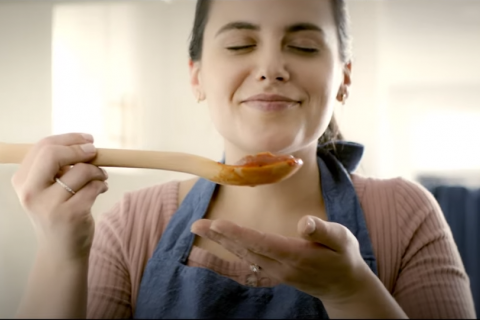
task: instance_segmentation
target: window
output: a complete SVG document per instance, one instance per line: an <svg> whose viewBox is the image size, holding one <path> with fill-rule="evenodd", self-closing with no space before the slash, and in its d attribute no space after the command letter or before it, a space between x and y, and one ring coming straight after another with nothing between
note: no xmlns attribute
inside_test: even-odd
<svg viewBox="0 0 480 320"><path fill-rule="evenodd" d="M135 129L141 126L141 112L136 87L136 68L133 12L128 4L109 3L101 4L67 4L55 5L53 17L53 48L52 69L53 83L52 130L54 134L70 132L86 132L94 135L97 147L118 148L137 148L141 132Z"/></svg>

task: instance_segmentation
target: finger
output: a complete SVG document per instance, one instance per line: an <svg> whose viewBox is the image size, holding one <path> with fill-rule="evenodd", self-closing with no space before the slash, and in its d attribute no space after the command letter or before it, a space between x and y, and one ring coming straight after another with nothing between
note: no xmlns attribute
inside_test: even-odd
<svg viewBox="0 0 480 320"><path fill-rule="evenodd" d="M67 134L55 135L47 137L41 140L32 147L28 152L22 161L20 168L15 174L12 180L15 186L16 185L23 183L26 179L37 156L38 151L46 145L61 145L68 146L72 145L89 143L93 143L94 139L90 134L82 133L69 133Z"/></svg>
<svg viewBox="0 0 480 320"><path fill-rule="evenodd" d="M105 181L108 177L107 173L102 169L96 166L90 164L80 163L75 165L66 173L61 177L61 182L70 188L75 192L81 189L91 181L96 180L101 181ZM72 194L66 190L64 188L60 183L53 183L46 191L50 198L51 198L58 203L63 202L70 198Z"/></svg>
<svg viewBox="0 0 480 320"><path fill-rule="evenodd" d="M66 146L56 145L46 145L41 149L39 150L38 155L31 168L30 173L27 178L26 185L28 190L42 190L48 187L54 182L54 178L62 167L79 163L91 161L96 155L96 150L93 144L85 144L81 145Z"/></svg>
<svg viewBox="0 0 480 320"><path fill-rule="evenodd" d="M74 195L67 200L64 204L76 209L78 211L83 212L87 210L90 211L94 203L99 195L108 191L108 186L107 182L96 180L91 181L81 189ZM78 208L82 208L85 210L78 210Z"/></svg>
<svg viewBox="0 0 480 320"><path fill-rule="evenodd" d="M298 222L298 231L305 239L316 242L333 250L339 252L343 251L348 248L355 237L347 228L340 224L332 222L328 222L314 216L305 216Z"/></svg>
<svg viewBox="0 0 480 320"><path fill-rule="evenodd" d="M261 267L267 271L273 271L277 270L282 267L282 263L276 260L251 251L247 248L236 242L226 237L225 236L210 229L207 230L203 229L202 230L198 229L198 235L211 240L219 244L230 252L234 254L241 259L246 261L252 264L256 264Z"/></svg>
<svg viewBox="0 0 480 320"><path fill-rule="evenodd" d="M69 165L62 167L57 174L57 177L60 178L68 172L73 166L72 165Z"/></svg>
<svg viewBox="0 0 480 320"><path fill-rule="evenodd" d="M198 235L203 234L201 235L206 235L210 228L211 224L213 221L209 219L199 219L192 224L191 228L191 232L196 234Z"/></svg>
<svg viewBox="0 0 480 320"><path fill-rule="evenodd" d="M239 244L251 251L269 258L280 261L296 259L300 250L309 244L308 242L302 239L288 238L280 235L269 233L259 232L259 231L239 226L231 222L223 220L216 220L211 223L210 229Z"/></svg>

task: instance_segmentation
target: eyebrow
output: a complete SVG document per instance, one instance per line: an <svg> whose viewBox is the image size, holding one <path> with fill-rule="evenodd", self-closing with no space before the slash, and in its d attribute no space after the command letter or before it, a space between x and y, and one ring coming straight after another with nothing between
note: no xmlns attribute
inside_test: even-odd
<svg viewBox="0 0 480 320"><path fill-rule="evenodd" d="M238 21L236 22L232 22L225 25L216 33L216 36L227 31L234 30L250 30L257 31L261 28L257 25L251 24L253 23L245 22Z"/></svg>
<svg viewBox="0 0 480 320"><path fill-rule="evenodd" d="M297 23L286 27L285 30L286 33L293 33L303 31L315 31L321 33L323 36L324 34L324 30L318 26L312 23Z"/></svg>
<svg viewBox="0 0 480 320"><path fill-rule="evenodd" d="M260 30L260 26L247 22L238 21L236 22L232 22L225 25L216 33L216 36L224 32L232 30L249 30L258 31ZM325 34L323 29L316 25L312 23L296 23L285 28L285 33L294 33L302 31L315 31L320 33L323 35Z"/></svg>

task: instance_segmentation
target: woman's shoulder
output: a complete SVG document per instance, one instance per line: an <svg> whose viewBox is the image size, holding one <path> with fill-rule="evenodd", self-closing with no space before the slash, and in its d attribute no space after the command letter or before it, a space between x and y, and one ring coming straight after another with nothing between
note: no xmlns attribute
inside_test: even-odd
<svg viewBox="0 0 480 320"><path fill-rule="evenodd" d="M417 182L402 177L388 178L380 178L368 177L357 174L353 174L351 177L358 196L361 202L365 204L374 204L383 208L389 208L394 209L398 212L404 212L407 214L412 211L417 211L428 212L437 209L437 204L432 194L423 186Z"/></svg>
<svg viewBox="0 0 480 320"><path fill-rule="evenodd" d="M388 178L389 179L369 177L353 174L352 180L362 207L369 230L373 233L386 233L394 237L403 245L407 245L412 238L421 227L428 227L423 230L429 230L430 227L440 228L448 231L448 226L444 217L442 211L433 195L423 186L417 182L402 177Z"/></svg>

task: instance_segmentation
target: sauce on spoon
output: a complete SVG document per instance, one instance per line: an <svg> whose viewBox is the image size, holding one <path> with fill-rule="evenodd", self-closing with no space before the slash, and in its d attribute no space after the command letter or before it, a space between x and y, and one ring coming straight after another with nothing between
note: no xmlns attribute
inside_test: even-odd
<svg viewBox="0 0 480 320"><path fill-rule="evenodd" d="M213 179L218 181L218 183L227 185L252 186L275 183L288 178L298 171L303 164L303 161L290 155L274 155L268 152L263 152L256 155L250 155L243 158L234 165L222 165L222 169L217 177Z"/></svg>

